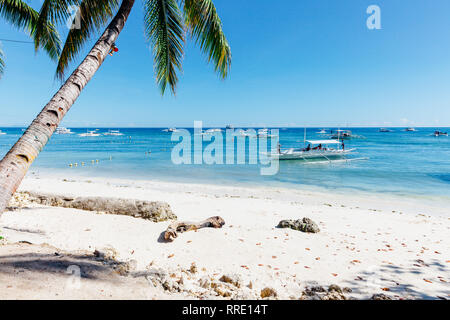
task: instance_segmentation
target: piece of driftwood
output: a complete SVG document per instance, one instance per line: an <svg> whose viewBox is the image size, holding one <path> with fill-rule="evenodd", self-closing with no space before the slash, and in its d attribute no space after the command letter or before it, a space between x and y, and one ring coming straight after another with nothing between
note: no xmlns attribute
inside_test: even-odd
<svg viewBox="0 0 450 320"><path fill-rule="evenodd" d="M148 220L155 222L159 222L173 219L177 219L177 217L173 212L169 204L161 201L149 201L132 199L128 199L101 197L76 197L48 194L29 192L24 192L27 196L27 201L31 203L37 203L43 205L57 207L71 208L89 211L103 212L108 214L125 215Z"/></svg>
<svg viewBox="0 0 450 320"><path fill-rule="evenodd" d="M172 241L179 235L176 233L180 233L193 230L210 227L213 228L221 228L225 223L224 219L218 216L214 216L200 222L190 222L176 221L169 225L167 229L164 233L164 239L167 241Z"/></svg>

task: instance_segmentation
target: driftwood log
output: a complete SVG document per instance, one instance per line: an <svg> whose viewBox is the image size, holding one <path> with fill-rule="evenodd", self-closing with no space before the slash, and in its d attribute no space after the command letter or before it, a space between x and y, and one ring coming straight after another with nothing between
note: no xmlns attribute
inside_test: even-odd
<svg viewBox="0 0 450 320"><path fill-rule="evenodd" d="M167 241L172 241L179 235L176 233L182 233L188 231L195 230L208 227L215 228L221 228L225 223L224 219L218 216L214 216L200 222L189 222L177 221L169 225L167 229L164 233L164 239Z"/></svg>
<svg viewBox="0 0 450 320"><path fill-rule="evenodd" d="M148 201L132 199L127 199L103 197L76 197L30 192L23 192L21 196L25 196L24 201L31 203L35 203L48 206L58 207L71 208L89 211L103 212L108 214L125 215L148 220L155 222L159 222L178 218L173 212L169 204L161 201Z"/></svg>

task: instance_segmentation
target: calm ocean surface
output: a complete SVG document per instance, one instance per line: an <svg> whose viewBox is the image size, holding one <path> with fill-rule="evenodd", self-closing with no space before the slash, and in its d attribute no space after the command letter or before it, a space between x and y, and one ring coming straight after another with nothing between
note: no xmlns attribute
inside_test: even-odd
<svg viewBox="0 0 450 320"><path fill-rule="evenodd" d="M129 128L119 129L125 136L79 137L77 134L86 132L86 128L76 128L73 135L54 135L49 143L33 165L32 169L38 169L42 172L49 170L69 176L78 175L88 177L94 176L133 179L137 179L236 185L255 185L278 186L303 189L314 187L336 191L350 191L354 190L402 195L428 195L450 197L450 137L437 137L431 136L435 128L417 128L417 132L406 132L401 128L393 128L394 132L380 133L377 128L351 128L352 133L361 137L346 141L346 148L356 148L357 152L353 157L368 157L368 160L331 164L305 164L298 161L281 161L278 175L261 177L259 165L174 165L171 160L171 150L176 143L171 141L171 134L156 128ZM299 128L280 129L280 141L282 148L303 147L304 128ZM0 157L4 155L22 133L22 128L0 128L7 135L0 135ZM322 139L328 136L317 134L319 128L307 128L307 139ZM76 162L80 165L76 168L67 166ZM450 128L438 128L442 131L449 132ZM92 164L90 160L98 160L99 164ZM99 129L100 134L108 129ZM146 151L151 151L151 156L146 155ZM81 166L81 162L85 162L85 166ZM205 147L210 142L204 142Z"/></svg>

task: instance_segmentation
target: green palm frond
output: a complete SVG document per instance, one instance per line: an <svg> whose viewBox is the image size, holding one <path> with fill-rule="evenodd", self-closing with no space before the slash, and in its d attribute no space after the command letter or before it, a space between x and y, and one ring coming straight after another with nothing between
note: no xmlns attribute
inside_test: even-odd
<svg viewBox="0 0 450 320"><path fill-rule="evenodd" d="M181 13L176 0L145 0L144 6L145 14L144 20L145 26L145 31L147 39L152 44L155 64L156 78L157 82L160 87L162 95L165 91L168 84L174 94L176 91L176 85L178 81L177 70L181 70L181 62L183 54L183 47L185 36Z"/></svg>
<svg viewBox="0 0 450 320"><path fill-rule="evenodd" d="M3 57L3 53L0 47L0 79L1 79L4 72L5 63L4 62Z"/></svg>
<svg viewBox="0 0 450 320"><path fill-rule="evenodd" d="M70 15L70 10L71 6L75 6L79 4L79 0L44 0L43 5L42 5L38 16L38 20L34 32L34 36L35 48L37 49L43 38L45 38L46 30L45 26L47 22L53 25L57 25L63 23L69 19Z"/></svg>
<svg viewBox="0 0 450 320"><path fill-rule="evenodd" d="M80 18L80 21L76 21L77 17L73 21L58 62L56 73L57 78L63 79L65 71L69 64L69 63L73 61L84 45L90 38L94 34L113 16L118 7L119 1L117 0L82 0L79 7L77 14Z"/></svg>
<svg viewBox="0 0 450 320"><path fill-rule="evenodd" d="M4 19L12 25L20 30L25 32L34 38L35 38L39 19L39 14L25 2L20 0L0 0L0 17ZM43 29L41 39L36 44L36 49L42 47L52 59L56 60L58 58L61 48L61 44L58 33L53 25L47 21L43 21L41 28Z"/></svg>
<svg viewBox="0 0 450 320"><path fill-rule="evenodd" d="M217 72L224 78L227 76L231 66L231 50L227 40L222 29L222 24L212 0L184 0L184 9L186 24L202 50L208 55L208 59L214 63L216 72Z"/></svg>
<svg viewBox="0 0 450 320"><path fill-rule="evenodd" d="M37 15L36 11L23 1L17 0L0 0L0 16L8 22L13 26L21 30L26 32L31 33L33 26L33 21L34 23Z"/></svg>

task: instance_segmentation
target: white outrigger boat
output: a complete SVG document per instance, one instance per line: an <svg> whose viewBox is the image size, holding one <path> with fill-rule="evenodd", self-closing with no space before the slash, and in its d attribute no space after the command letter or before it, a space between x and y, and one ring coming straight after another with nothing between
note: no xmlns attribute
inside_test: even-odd
<svg viewBox="0 0 450 320"><path fill-rule="evenodd" d="M355 151L357 149L345 149L345 147L340 141L336 140L308 140L304 141L309 145L305 148L292 148L285 150L280 150L276 153L268 153L267 155L273 158L277 158L280 160L303 160L313 162L322 160L327 162L336 161L346 161L355 160L357 159L347 159L345 156Z"/></svg>
<svg viewBox="0 0 450 320"><path fill-rule="evenodd" d="M349 130L343 130L339 129L335 131L331 131L332 137L331 135L331 139L339 139L337 140L344 139L351 139L352 137L352 132Z"/></svg>
<svg viewBox="0 0 450 320"><path fill-rule="evenodd" d="M55 132L55 134L73 134L73 133L70 129L63 127L58 127Z"/></svg>
<svg viewBox="0 0 450 320"><path fill-rule="evenodd" d="M123 132L122 134L119 130L108 130L108 132L103 133L103 135L108 136L123 136Z"/></svg>
<svg viewBox="0 0 450 320"><path fill-rule="evenodd" d="M6 133L1 131L0 129L0 135L6 135Z"/></svg>
<svg viewBox="0 0 450 320"><path fill-rule="evenodd" d="M448 136L448 133L446 132L444 132L436 130L436 131L431 135L436 137L443 136Z"/></svg>
<svg viewBox="0 0 450 320"><path fill-rule="evenodd" d="M175 128L170 128L166 129L162 130L162 131L167 132L177 132L179 131Z"/></svg>
<svg viewBox="0 0 450 320"><path fill-rule="evenodd" d="M80 137L97 137L102 135L96 131L100 130L98 129L94 130L88 131L85 133L79 134Z"/></svg>

